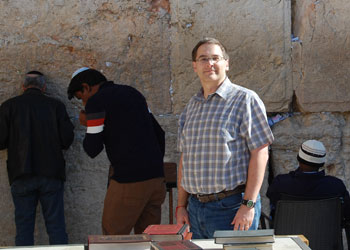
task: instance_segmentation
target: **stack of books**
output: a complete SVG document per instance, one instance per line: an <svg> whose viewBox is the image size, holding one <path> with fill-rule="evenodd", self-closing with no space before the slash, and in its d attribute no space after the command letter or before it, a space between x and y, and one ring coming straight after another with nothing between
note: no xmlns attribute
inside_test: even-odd
<svg viewBox="0 0 350 250"><path fill-rule="evenodd" d="M272 246L275 241L274 234L274 229L265 229L263 230L236 231L231 230L215 231L214 235L215 243L223 244L224 250L241 249L251 249L268 250L272 250L273 248Z"/></svg>
<svg viewBox="0 0 350 250"><path fill-rule="evenodd" d="M141 234L134 235L88 235L88 249L91 250L149 250L151 245L151 239L149 235Z"/></svg>
<svg viewBox="0 0 350 250"><path fill-rule="evenodd" d="M181 225L177 224L158 224L156 225L150 225L145 229L143 233L149 235L152 241L166 241L185 240L190 240L192 235L189 231L189 225L185 224Z"/></svg>
<svg viewBox="0 0 350 250"><path fill-rule="evenodd" d="M173 241L167 241L151 242L151 250L201 250L202 248L197 245L189 240L177 240Z"/></svg>

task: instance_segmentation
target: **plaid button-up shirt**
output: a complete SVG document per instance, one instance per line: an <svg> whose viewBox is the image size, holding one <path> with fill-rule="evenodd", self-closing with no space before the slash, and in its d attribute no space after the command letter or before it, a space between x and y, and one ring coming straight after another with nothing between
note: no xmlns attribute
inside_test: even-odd
<svg viewBox="0 0 350 250"><path fill-rule="evenodd" d="M183 155L182 184L183 188L189 193L196 194L200 193L203 194L215 193L225 190L232 190L237 186L246 183L247 173L250 157L250 151L259 147L267 143L271 144L273 140L273 135L268 124L264 104L255 92L240 86L233 84L227 77L216 92L210 95L205 100L202 90L192 97L179 119L178 144L178 149Z"/></svg>

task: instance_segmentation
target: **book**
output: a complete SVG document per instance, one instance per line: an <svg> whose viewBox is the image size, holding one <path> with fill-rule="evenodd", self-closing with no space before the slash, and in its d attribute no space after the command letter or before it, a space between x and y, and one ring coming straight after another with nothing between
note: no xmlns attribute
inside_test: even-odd
<svg viewBox="0 0 350 250"><path fill-rule="evenodd" d="M26 246L16 246L10 247L0 246L0 249L3 250L49 250L84 250L86 249L84 244L67 244L63 245L44 245Z"/></svg>
<svg viewBox="0 0 350 250"><path fill-rule="evenodd" d="M242 244L224 244L223 247L224 250L235 250L242 249L246 250L251 249L268 250L273 250L273 243L256 243L258 244L250 243L246 243Z"/></svg>
<svg viewBox="0 0 350 250"><path fill-rule="evenodd" d="M214 249L218 249L223 250L223 245L221 244L217 244L213 241L215 240L211 238L212 239L192 239L191 241L200 247L207 250L208 249L212 250Z"/></svg>
<svg viewBox="0 0 350 250"><path fill-rule="evenodd" d="M309 245L309 241L304 235L300 234L298 235L288 235L288 237L294 238L292 239L298 238L304 243L307 245ZM275 237L277 238L282 237L287 237L284 235L276 235Z"/></svg>
<svg viewBox="0 0 350 250"><path fill-rule="evenodd" d="M151 250L201 250L202 248L197 245L189 240L178 240L174 241L167 241L151 242Z"/></svg>
<svg viewBox="0 0 350 250"><path fill-rule="evenodd" d="M150 250L150 245L151 239L149 235L145 234L138 234L134 235L88 235L88 244L89 250L118 250L116 249L125 250Z"/></svg>
<svg viewBox="0 0 350 250"><path fill-rule="evenodd" d="M274 230L272 229L265 229L261 230L251 230L245 231L231 230L227 230L215 231L214 234L215 243L220 244L244 243L273 243L274 241Z"/></svg>
<svg viewBox="0 0 350 250"><path fill-rule="evenodd" d="M275 243L273 244L273 248L274 250L285 249L294 249L311 250L308 245L303 242L299 237L297 237L294 235L288 236L290 235L277 235L275 239Z"/></svg>
<svg viewBox="0 0 350 250"><path fill-rule="evenodd" d="M189 231L189 225L187 224L158 224L156 225L150 225L145 229L143 233L147 234L151 237L152 241L163 241L182 240L188 240L190 239L192 234Z"/></svg>

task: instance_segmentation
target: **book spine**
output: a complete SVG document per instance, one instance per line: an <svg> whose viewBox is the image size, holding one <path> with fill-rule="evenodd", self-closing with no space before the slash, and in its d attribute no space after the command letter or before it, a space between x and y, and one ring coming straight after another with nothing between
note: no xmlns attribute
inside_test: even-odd
<svg viewBox="0 0 350 250"><path fill-rule="evenodd" d="M298 237L294 237L292 238L296 244L298 244L299 247L303 250L312 250Z"/></svg>

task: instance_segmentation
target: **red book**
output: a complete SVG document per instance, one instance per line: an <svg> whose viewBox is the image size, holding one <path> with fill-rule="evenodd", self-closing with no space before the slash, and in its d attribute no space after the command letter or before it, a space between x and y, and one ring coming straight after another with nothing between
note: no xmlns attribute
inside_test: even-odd
<svg viewBox="0 0 350 250"><path fill-rule="evenodd" d="M150 225L145 229L143 233L147 234L151 237L152 241L164 241L179 240L190 239L191 237L191 233L189 233L189 225L187 224L159 224L157 225Z"/></svg>
<svg viewBox="0 0 350 250"><path fill-rule="evenodd" d="M188 240L181 240L179 241L165 241L155 242L151 242L151 250L199 250L203 249L194 243Z"/></svg>

